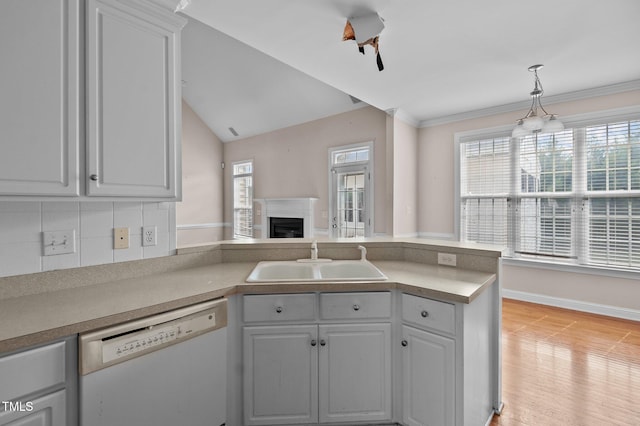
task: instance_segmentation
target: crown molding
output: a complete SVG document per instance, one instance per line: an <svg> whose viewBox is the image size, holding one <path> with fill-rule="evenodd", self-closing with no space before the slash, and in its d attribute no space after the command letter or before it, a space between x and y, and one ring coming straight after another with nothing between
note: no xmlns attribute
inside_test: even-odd
<svg viewBox="0 0 640 426"><path fill-rule="evenodd" d="M526 100L512 103L449 115L420 121L418 127L422 128L435 126L464 120L478 118L516 111L527 109L531 106L531 100ZM595 97L621 93L640 89L640 79L626 82L603 86L544 97L545 102L545 106L565 102L580 100Z"/></svg>

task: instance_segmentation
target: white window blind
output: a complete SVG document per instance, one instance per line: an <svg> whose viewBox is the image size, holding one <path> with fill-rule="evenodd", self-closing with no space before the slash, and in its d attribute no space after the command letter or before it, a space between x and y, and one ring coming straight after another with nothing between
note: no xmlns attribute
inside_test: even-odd
<svg viewBox="0 0 640 426"><path fill-rule="evenodd" d="M461 235L463 240L503 245L507 245L507 230L508 224L507 207L510 190L509 178L511 158L510 141L508 137L502 137L469 142L460 145L461 183Z"/></svg>
<svg viewBox="0 0 640 426"><path fill-rule="evenodd" d="M631 267L640 267L640 120L636 120L589 127L585 129L587 173L587 191L588 205L585 209L588 213L588 233L589 245L587 254L590 263Z"/></svg>
<svg viewBox="0 0 640 426"><path fill-rule="evenodd" d="M513 194L516 198L516 221L513 230L515 234L515 252L521 254L562 257L575 257L572 241L575 206L573 191L573 130L567 130L553 134L535 134L519 139L519 154L516 160L520 178L519 193Z"/></svg>
<svg viewBox="0 0 640 426"><path fill-rule="evenodd" d="M575 126L554 134L539 134L513 139L508 134L474 140L469 137L460 143L459 157L460 161L460 240L505 245L513 256L546 258L578 264L601 265L609 267L640 268L640 119Z"/></svg>
<svg viewBox="0 0 640 426"><path fill-rule="evenodd" d="M233 165L233 171L234 221L233 223L234 237L253 237L253 172L252 161L247 162L237 163Z"/></svg>

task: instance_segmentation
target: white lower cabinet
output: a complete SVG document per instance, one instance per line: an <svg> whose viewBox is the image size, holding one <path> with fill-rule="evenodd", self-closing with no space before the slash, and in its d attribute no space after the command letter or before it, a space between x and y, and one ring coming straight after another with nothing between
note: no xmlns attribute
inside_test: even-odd
<svg viewBox="0 0 640 426"><path fill-rule="evenodd" d="M319 325L320 346L319 351L319 423L347 423L359 421L382 421L391 419L391 327L389 323L351 324Z"/></svg>
<svg viewBox="0 0 640 426"><path fill-rule="evenodd" d="M8 354L0 354L0 426L73 426L77 424L77 359L76 338L74 336L56 342Z"/></svg>
<svg viewBox="0 0 640 426"><path fill-rule="evenodd" d="M390 292L373 292L369 293L330 293L294 295L244 295L244 322L257 324L243 327L243 425L270 425L332 423L348 424L362 422L378 423L392 421ZM383 309L372 309L381 305ZM320 310L316 308L320 300Z"/></svg>
<svg viewBox="0 0 640 426"><path fill-rule="evenodd" d="M0 425L15 426L67 426L66 407L66 392L64 389L29 401L19 406L14 410L0 412Z"/></svg>
<svg viewBox="0 0 640 426"><path fill-rule="evenodd" d="M244 417L246 425L269 425L315 423L341 423L365 421L382 421L391 419L391 326L387 324L295 325L245 327L243 335L244 345Z"/></svg>
<svg viewBox="0 0 640 426"><path fill-rule="evenodd" d="M403 392L402 396L403 406L403 424L409 426L437 426L454 425L455 415L455 343L453 339L404 325L402 329L402 362Z"/></svg>
<svg viewBox="0 0 640 426"><path fill-rule="evenodd" d="M285 326L269 326L245 327L243 333L244 357L244 424L251 425L299 424L316 422L318 411L317 397L318 393L318 376L317 325L287 325Z"/></svg>

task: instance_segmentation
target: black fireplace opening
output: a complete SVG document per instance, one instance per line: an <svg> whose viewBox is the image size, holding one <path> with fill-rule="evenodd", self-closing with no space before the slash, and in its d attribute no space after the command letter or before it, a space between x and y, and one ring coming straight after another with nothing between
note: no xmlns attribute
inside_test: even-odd
<svg viewBox="0 0 640 426"><path fill-rule="evenodd" d="M304 236L303 218L292 218L270 217L270 238L303 238Z"/></svg>

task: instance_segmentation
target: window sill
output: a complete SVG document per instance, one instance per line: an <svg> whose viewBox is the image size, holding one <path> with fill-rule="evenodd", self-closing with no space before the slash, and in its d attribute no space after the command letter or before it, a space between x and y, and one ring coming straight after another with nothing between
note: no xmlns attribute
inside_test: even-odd
<svg viewBox="0 0 640 426"><path fill-rule="evenodd" d="M510 266L520 267L535 268L549 270L554 270L563 272L584 274L618 278L631 279L638 280L640 276L640 270L616 268L610 268L602 266L581 265L573 264L557 261L534 259L519 258L513 257L502 257L502 264Z"/></svg>

